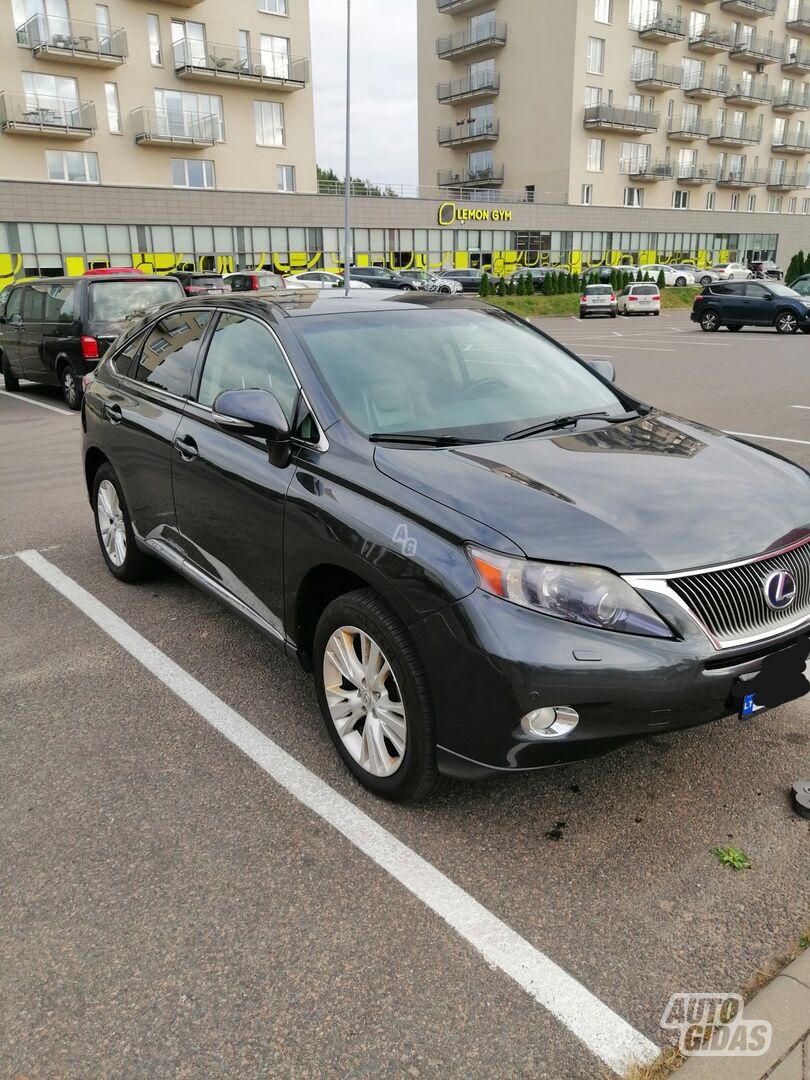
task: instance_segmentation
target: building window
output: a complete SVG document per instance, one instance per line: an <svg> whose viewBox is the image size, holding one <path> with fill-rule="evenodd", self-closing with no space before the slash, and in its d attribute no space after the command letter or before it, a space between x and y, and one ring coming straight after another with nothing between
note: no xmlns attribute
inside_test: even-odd
<svg viewBox="0 0 810 1080"><path fill-rule="evenodd" d="M628 187L624 189L623 205L626 207L643 207L643 189L636 187Z"/></svg>
<svg viewBox="0 0 810 1080"><path fill-rule="evenodd" d="M172 46L175 67L189 66L208 67L209 63L205 27L202 23L172 19L171 24ZM218 51L212 48L212 52Z"/></svg>
<svg viewBox="0 0 810 1080"><path fill-rule="evenodd" d="M288 0L258 0L258 10L264 13L288 16Z"/></svg>
<svg viewBox="0 0 810 1080"><path fill-rule="evenodd" d="M768 208L767 206L768 213L781 213L782 209L782 196L771 196L768 200Z"/></svg>
<svg viewBox="0 0 810 1080"><path fill-rule="evenodd" d="M797 214L797 198L792 196L789 200L788 209L788 213L793 214Z"/></svg>
<svg viewBox="0 0 810 1080"><path fill-rule="evenodd" d="M586 69L588 73L597 74L604 74L605 44L604 39L588 37L587 42L587 64Z"/></svg>
<svg viewBox="0 0 810 1080"><path fill-rule="evenodd" d="M49 180L57 182L98 184L99 180L98 159L96 153L87 152L46 150L46 159Z"/></svg>
<svg viewBox="0 0 810 1080"><path fill-rule="evenodd" d="M119 101L117 85L114 83L105 83L104 87L109 129L111 133L118 134L122 134L120 106Z"/></svg>
<svg viewBox="0 0 810 1080"><path fill-rule="evenodd" d="M715 192L708 192L706 202L706 210L715 210Z"/></svg>
<svg viewBox="0 0 810 1080"><path fill-rule="evenodd" d="M601 104L602 96L602 91L601 87L597 87L585 86L585 99L584 103L586 108L589 108L597 106Z"/></svg>
<svg viewBox="0 0 810 1080"><path fill-rule="evenodd" d="M651 144L621 142L620 147L620 172L633 176L643 174L649 166L651 155Z"/></svg>
<svg viewBox="0 0 810 1080"><path fill-rule="evenodd" d="M295 167L287 165L277 165L276 171L277 173L277 190L284 192L293 192L296 190L295 177Z"/></svg>
<svg viewBox="0 0 810 1080"><path fill-rule="evenodd" d="M154 66L162 66L162 53L161 44L160 25L158 16L153 14L146 14L147 23L150 63Z"/></svg>
<svg viewBox="0 0 810 1080"><path fill-rule="evenodd" d="M594 21L599 23L610 24L612 20L612 0L594 0Z"/></svg>
<svg viewBox="0 0 810 1080"><path fill-rule="evenodd" d="M672 202L672 207L675 209L684 210L688 209L689 199L689 191L673 191Z"/></svg>
<svg viewBox="0 0 810 1080"><path fill-rule="evenodd" d="M748 195L747 206L747 212L751 213L755 212L756 208L756 195Z"/></svg>
<svg viewBox="0 0 810 1080"><path fill-rule="evenodd" d="M215 188L214 161L197 159L171 159L172 181L174 187L189 188L211 189Z"/></svg>
<svg viewBox="0 0 810 1080"><path fill-rule="evenodd" d="M98 38L99 50L102 53L110 53L112 44L112 29L108 6L105 4L95 4L95 18Z"/></svg>
<svg viewBox="0 0 810 1080"><path fill-rule="evenodd" d="M589 184L582 185L581 196L581 204L588 206L592 205L593 199L593 185Z"/></svg>
<svg viewBox="0 0 810 1080"><path fill-rule="evenodd" d="M594 172L602 172L604 164L604 139L589 138L587 144L587 171Z"/></svg>
<svg viewBox="0 0 810 1080"><path fill-rule="evenodd" d="M731 202L730 209L733 211L738 211L739 207L739 193L733 193L731 197Z"/></svg>
<svg viewBox="0 0 810 1080"><path fill-rule="evenodd" d="M260 38L260 62L263 70L262 74L272 77L286 79L290 78L290 39L262 34Z"/></svg>
<svg viewBox="0 0 810 1080"><path fill-rule="evenodd" d="M802 214L810 214L810 199L804 198L802 204Z"/></svg>
<svg viewBox="0 0 810 1080"><path fill-rule="evenodd" d="M212 135L219 141L224 141L224 129L221 97L217 96L156 89L154 93L157 129L161 134L170 135L202 137Z"/></svg>
<svg viewBox="0 0 810 1080"><path fill-rule="evenodd" d="M239 59L244 71L249 71L251 63L250 34L248 30L239 30Z"/></svg>
<svg viewBox="0 0 810 1080"><path fill-rule="evenodd" d="M285 142L284 115L284 107L280 103L265 101L255 101L254 106L256 137L257 144L261 146L283 146Z"/></svg>

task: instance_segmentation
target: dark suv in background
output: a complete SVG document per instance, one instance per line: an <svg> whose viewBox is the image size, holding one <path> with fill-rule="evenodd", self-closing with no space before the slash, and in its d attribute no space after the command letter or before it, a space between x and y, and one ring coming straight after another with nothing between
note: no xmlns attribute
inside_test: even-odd
<svg viewBox="0 0 810 1080"><path fill-rule="evenodd" d="M350 273L352 278L366 283L373 288L383 288L404 291L410 290L415 291L417 287L416 283L397 273L382 267L359 267L351 267Z"/></svg>
<svg viewBox="0 0 810 1080"><path fill-rule="evenodd" d="M744 326L773 326L780 334L792 334L799 330L810 333L810 299L803 297L796 291L780 283L760 281L726 281L704 287L694 301L691 320L698 323L704 332L713 332L725 325L730 331L738 331Z"/></svg>
<svg viewBox="0 0 810 1080"><path fill-rule="evenodd" d="M184 298L182 286L175 277L154 277L134 272L129 274L35 279L4 291L5 306L0 316L0 353L5 389L12 392L19 388L19 378L60 387L66 404L72 409L80 408L82 393L82 378L95 368L100 358L120 334L128 318L135 312L144 312L158 305Z"/></svg>

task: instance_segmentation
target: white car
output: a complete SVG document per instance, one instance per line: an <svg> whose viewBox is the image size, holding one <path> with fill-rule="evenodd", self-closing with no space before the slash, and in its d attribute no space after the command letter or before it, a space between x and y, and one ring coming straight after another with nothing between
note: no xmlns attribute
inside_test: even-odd
<svg viewBox="0 0 810 1080"><path fill-rule="evenodd" d="M287 279L287 287L315 289L336 288L344 287L343 276L334 272L318 270L304 272ZM368 284L352 278L349 285L353 289L367 289L372 288ZM291 286L292 280L298 284Z"/></svg>
<svg viewBox="0 0 810 1080"><path fill-rule="evenodd" d="M581 320L590 315L607 315L614 319L617 314L617 298L610 284L593 284L586 287L581 297L579 314Z"/></svg>
<svg viewBox="0 0 810 1080"><path fill-rule="evenodd" d="M748 280L753 278L753 274L746 265L738 262L729 262L727 263L719 263L713 265L712 270L718 274L719 280Z"/></svg>
<svg viewBox="0 0 810 1080"><path fill-rule="evenodd" d="M618 297L617 304L618 314L627 316L641 314L647 315L651 314L659 316L661 309L661 301L660 292L657 284L645 283L634 283L625 287Z"/></svg>
<svg viewBox="0 0 810 1080"><path fill-rule="evenodd" d="M663 264L651 264L641 268L642 273L646 272L651 279L657 282L660 272L663 271L664 275L664 284L668 287L683 287L695 284L695 277L693 273L682 268L676 268Z"/></svg>
<svg viewBox="0 0 810 1080"><path fill-rule="evenodd" d="M444 294L459 294L463 292L463 287L461 283L455 279L438 275L433 275L431 281L427 283L426 287L427 291L436 292Z"/></svg>

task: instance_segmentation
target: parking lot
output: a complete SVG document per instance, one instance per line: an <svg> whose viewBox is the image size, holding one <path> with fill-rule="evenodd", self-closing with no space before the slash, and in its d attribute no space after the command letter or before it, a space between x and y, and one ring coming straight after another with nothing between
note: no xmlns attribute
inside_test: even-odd
<svg viewBox="0 0 810 1080"><path fill-rule="evenodd" d="M790 785L810 771L808 698L762 716L648 738L600 760L478 784L451 783L424 806L399 807L380 802L351 781L326 737L310 679L246 625L166 569L145 586L124 586L109 576L99 552L82 474L79 417L64 408L56 392L30 385L17 395L0 394L2 543L2 771L3 877L0 1071L6 1076L527 1076L563 1080L601 1077L664 1043L660 1017L672 992L745 988L808 927L808 825L790 810ZM679 311L656 318L538 321L584 358L610 358L622 387L651 403L749 439L810 469L810 338L763 331L703 334ZM747 851L754 869L739 874L720 866L710 849L732 843Z"/></svg>

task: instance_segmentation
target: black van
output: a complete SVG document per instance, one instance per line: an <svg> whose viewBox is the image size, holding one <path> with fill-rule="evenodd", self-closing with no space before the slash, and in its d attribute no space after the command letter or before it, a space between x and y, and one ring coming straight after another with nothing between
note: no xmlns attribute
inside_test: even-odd
<svg viewBox="0 0 810 1080"><path fill-rule="evenodd" d="M79 409L81 402L83 376L93 370L109 346L119 335L132 312L147 310L163 303L184 298L183 288L176 278L133 274L30 279L4 292L5 303L0 318L0 353L5 389L12 392L18 389L20 379L60 386L66 403L72 409Z"/></svg>

